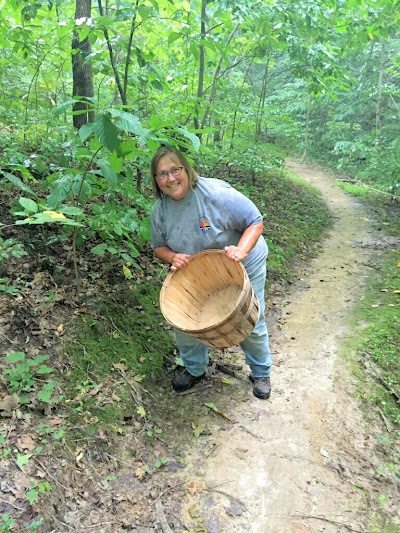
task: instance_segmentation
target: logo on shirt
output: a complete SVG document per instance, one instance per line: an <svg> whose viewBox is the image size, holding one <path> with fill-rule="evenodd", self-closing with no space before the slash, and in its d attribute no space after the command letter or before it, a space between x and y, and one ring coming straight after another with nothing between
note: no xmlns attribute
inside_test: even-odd
<svg viewBox="0 0 400 533"><path fill-rule="evenodd" d="M200 228L203 233L209 231L210 227L210 225L208 221L204 216L200 221Z"/></svg>

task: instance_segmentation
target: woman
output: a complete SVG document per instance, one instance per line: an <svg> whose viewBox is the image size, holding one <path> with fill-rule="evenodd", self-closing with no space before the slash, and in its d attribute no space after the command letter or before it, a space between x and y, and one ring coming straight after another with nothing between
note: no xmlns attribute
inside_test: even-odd
<svg viewBox="0 0 400 533"><path fill-rule="evenodd" d="M262 235L263 227L262 215L251 201L224 181L198 176L181 152L169 147L160 147L154 155L151 162L151 172L154 194L158 200L153 208L151 216L152 246L156 258L170 265L172 269L184 268L188 263L190 255L208 249L224 249L230 260L243 263L260 304L260 318L253 331L240 345L245 354L246 362L251 368L250 380L253 384L253 392L256 397L263 399L269 398L271 390L270 380L271 356L264 314L265 306L264 294L268 248ZM177 345L185 367L177 372L172 381L173 389L180 392L190 388L196 383L205 377L208 364L208 347L193 337L179 330L175 330Z"/></svg>

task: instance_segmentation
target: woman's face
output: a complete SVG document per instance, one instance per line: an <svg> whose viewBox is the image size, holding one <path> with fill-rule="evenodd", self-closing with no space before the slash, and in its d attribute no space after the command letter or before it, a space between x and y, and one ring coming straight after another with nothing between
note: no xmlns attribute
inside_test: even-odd
<svg viewBox="0 0 400 533"><path fill-rule="evenodd" d="M160 160L157 167L156 180L159 187L162 193L171 197L173 200L178 201L182 199L186 196L190 189L189 178L185 169L176 157L175 158L172 154L163 156Z"/></svg>

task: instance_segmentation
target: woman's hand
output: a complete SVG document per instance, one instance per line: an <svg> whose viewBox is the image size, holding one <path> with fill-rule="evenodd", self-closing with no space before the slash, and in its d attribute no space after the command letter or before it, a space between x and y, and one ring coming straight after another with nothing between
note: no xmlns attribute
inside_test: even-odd
<svg viewBox="0 0 400 533"><path fill-rule="evenodd" d="M258 223L250 226L245 229L237 245L233 245L227 246L225 248L226 255L231 259L237 262L243 261L249 254L253 248L256 244L263 231L263 223L262 221Z"/></svg>
<svg viewBox="0 0 400 533"><path fill-rule="evenodd" d="M236 262L240 262L244 260L247 257L248 253L247 253L241 248L237 246L232 245L230 246L226 246L225 248L225 252L228 258L229 258Z"/></svg>
<svg viewBox="0 0 400 533"><path fill-rule="evenodd" d="M174 271L184 267L188 264L190 255L180 253L176 253L173 257L172 259L171 266L171 270Z"/></svg>

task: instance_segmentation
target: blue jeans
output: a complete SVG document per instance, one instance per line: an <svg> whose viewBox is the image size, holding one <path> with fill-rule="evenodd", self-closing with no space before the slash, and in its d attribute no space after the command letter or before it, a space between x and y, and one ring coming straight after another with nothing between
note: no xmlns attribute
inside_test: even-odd
<svg viewBox="0 0 400 533"><path fill-rule="evenodd" d="M265 292L266 270L266 262L263 266L249 276L254 291L259 301L260 307L260 318L252 332L240 345L245 354L245 362L250 366L253 377L264 377L269 376L271 369L272 361L267 328L265 321ZM199 341L194 337L179 330L175 330L175 336L181 359L182 359L188 372L194 376L200 376L205 372L208 365L208 347Z"/></svg>

